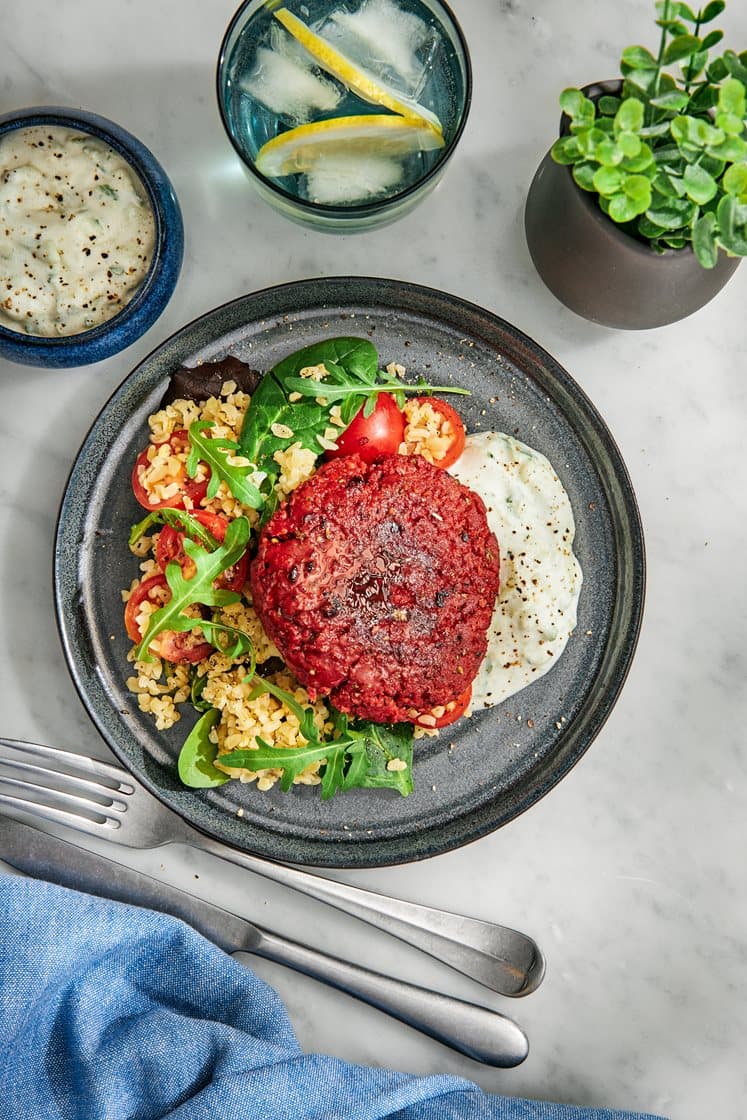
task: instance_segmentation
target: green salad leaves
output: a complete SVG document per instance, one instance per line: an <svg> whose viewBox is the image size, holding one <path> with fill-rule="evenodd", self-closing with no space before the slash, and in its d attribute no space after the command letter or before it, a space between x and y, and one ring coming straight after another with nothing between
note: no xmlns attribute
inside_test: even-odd
<svg viewBox="0 0 747 1120"><path fill-rule="evenodd" d="M253 396L246 414L239 441L239 452L268 476L263 491L272 507L272 487L280 469L274 458L275 453L297 442L319 456L323 453L325 433L330 427L340 433L349 425L362 406L367 416L373 411L379 392L391 393L401 406L407 393L423 394L441 392L465 394L469 391L451 386L431 386L424 382L406 383L395 375L379 368L378 352L370 341L353 337L340 337L307 346L284 359L264 376ZM322 381L310 376L301 376L302 370L323 366L325 371ZM342 426L335 426L332 420L331 408L338 404Z"/></svg>
<svg viewBox="0 0 747 1120"><path fill-rule="evenodd" d="M185 578L179 563L172 560L166 567L165 576L171 592L170 599L151 615L145 632L135 650L136 660L153 661L148 647L158 635L166 631L189 631L198 626L209 640L231 657L238 657L250 651L252 646L248 635L210 619L188 615L187 610L195 605L216 608L225 606L240 600L239 593L214 587L214 581L241 558L247 547L250 533L249 521L244 517L238 517L229 524L224 542L209 552L188 538L184 539L184 550L197 569L191 577Z"/></svg>
<svg viewBox="0 0 747 1120"><path fill-rule="evenodd" d="M326 384L313 379L300 377L301 370L321 365L336 376L362 386L375 383L378 373L378 353L369 341L356 338L335 338L305 347L284 359L265 375L254 393L242 427L239 443L242 454L270 475L277 475L279 469L273 460L274 453L296 442L320 455L323 450L318 438L330 424L329 405L320 403L316 398L325 398ZM304 388L309 390L308 398L298 401L290 400L290 380L303 382ZM364 402L359 390L358 408ZM287 434L276 434L285 429L289 429Z"/></svg>
<svg viewBox="0 0 747 1120"><path fill-rule="evenodd" d="M151 529L167 525L179 531L185 531L190 538L201 543L207 550L211 551L218 547L219 543L205 527L194 517L185 511L166 507L161 507L154 510L130 529L129 546L133 546Z"/></svg>
<svg viewBox="0 0 747 1120"><path fill-rule="evenodd" d="M220 719L220 711L211 707L198 719L182 746L178 760L178 771L181 781L190 788L214 788L232 779L215 767L214 762L218 750L209 737L210 731Z"/></svg>
<svg viewBox="0 0 747 1120"><path fill-rule="evenodd" d="M270 693L290 710L298 721L301 734L307 741L306 745L294 748L276 748L258 737L257 748L230 751L220 756L221 766L252 771L277 768L282 769L281 790L289 791L295 778L313 763L321 763L321 798L326 801L336 793L354 788L391 788L406 797L413 789L412 775L413 727L409 724L382 725L367 721L350 721L345 714L332 710L330 715L334 730L329 738L320 737L311 707L304 708L290 693L256 674L249 674L254 686L253 697L265 692ZM195 788L221 785L228 776L214 765L217 749L208 736L219 714L210 708L198 721L185 742L179 757L179 776L185 784Z"/></svg>
<svg viewBox="0 0 747 1120"><path fill-rule="evenodd" d="M237 442L223 438L206 436L204 432L214 426L212 421L194 421L189 428L190 453L187 462L187 472L191 478L195 476L199 462L206 464L210 470L210 480L206 496L209 500L215 497L221 481L225 482L234 497L244 505L254 509L262 509L263 499L259 490L248 477L248 473L254 469L250 466L231 464L230 457L242 455Z"/></svg>

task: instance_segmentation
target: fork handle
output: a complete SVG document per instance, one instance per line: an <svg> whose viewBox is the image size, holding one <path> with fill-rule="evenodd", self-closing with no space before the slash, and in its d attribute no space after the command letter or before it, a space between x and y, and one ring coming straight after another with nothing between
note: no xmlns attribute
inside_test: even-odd
<svg viewBox="0 0 747 1120"><path fill-rule="evenodd" d="M498 993L509 996L522 996L534 991L543 979L545 964L541 950L529 936L504 926L390 897L302 871L292 867L264 860L230 848L208 837L201 837L198 847L271 880L278 882L335 907L399 938Z"/></svg>
<svg viewBox="0 0 747 1120"><path fill-rule="evenodd" d="M296 942L259 929L259 943L252 945L251 952L301 972L347 993L367 1003L475 1060L492 1066L505 1068L519 1065L528 1055L527 1036L514 1021L498 1012L343 961Z"/></svg>

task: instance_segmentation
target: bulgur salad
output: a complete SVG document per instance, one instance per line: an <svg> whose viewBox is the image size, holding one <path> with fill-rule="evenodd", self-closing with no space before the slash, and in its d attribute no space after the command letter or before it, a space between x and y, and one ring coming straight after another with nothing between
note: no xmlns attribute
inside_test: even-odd
<svg viewBox="0 0 747 1120"><path fill-rule="evenodd" d="M199 712L179 755L179 776L187 786L207 788L236 778L265 790L318 784L323 799L353 787L390 788L405 796L412 791L413 740L437 732L470 711L473 681L482 663L505 675L507 664L495 665L496 642L518 646L517 627L532 630L534 665L517 653L526 669L516 689L548 670L573 629L581 574L572 552L573 521L568 500L547 460L513 440L514 463L500 465L507 478L527 477L521 458L532 457L535 478L553 478L552 516L561 514L563 573L545 592L554 600L528 616L526 588L518 588L519 560L507 549L494 530L494 512L458 477L467 438L459 413L439 395L459 388L406 383L396 362L380 370L378 353L368 339L334 338L306 347L261 376L235 359L176 375L162 405L149 419L149 440L133 466L131 487L146 516L133 527L129 542L140 572L122 594L132 670L126 684L160 731L173 726L190 706ZM339 677L325 677L323 653L332 639L347 650L350 628L338 629L348 611L359 641ZM448 563L448 552L455 554L448 582L428 588L426 576ZM446 640L454 644L448 673L433 670ZM386 689L401 668L393 707ZM386 706L365 704L366 685ZM508 597L498 609L499 572ZM347 586L342 604L335 591L338 577ZM481 689L480 706L499 702ZM393 712L386 722L366 713Z"/></svg>

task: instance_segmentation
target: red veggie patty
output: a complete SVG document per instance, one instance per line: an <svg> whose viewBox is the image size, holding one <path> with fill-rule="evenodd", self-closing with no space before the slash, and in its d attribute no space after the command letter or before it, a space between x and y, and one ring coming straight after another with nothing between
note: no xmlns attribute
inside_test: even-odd
<svg viewBox="0 0 747 1120"><path fill-rule="evenodd" d="M322 464L317 472L293 492L263 528L249 576L254 603L265 629L294 675L314 699L326 695L338 710L378 722L398 722L458 699L475 676L488 646L486 636L499 586L499 545L488 525L482 499L447 473L418 456L387 455L369 464L354 455Z"/></svg>

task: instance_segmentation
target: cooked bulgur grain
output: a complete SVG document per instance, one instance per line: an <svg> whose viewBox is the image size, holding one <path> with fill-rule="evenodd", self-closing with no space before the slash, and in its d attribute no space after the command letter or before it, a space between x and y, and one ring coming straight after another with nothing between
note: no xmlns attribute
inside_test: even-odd
<svg viewBox="0 0 747 1120"><path fill-rule="evenodd" d="M181 718L178 705L190 701L192 675L205 679L202 697L221 712L221 719L211 733L220 753L236 749L253 749L257 736L280 748L304 744L295 715L267 693L250 701L251 686L245 682L250 670L248 656L233 662L218 650L206 660L191 667L185 663L173 665L157 658L152 662L134 661L134 674L127 679L127 688L136 695L139 708L153 717L157 731L169 729ZM153 486L159 498L168 497L170 479L186 468L187 451L174 454L167 441L174 432L188 428L195 420L212 420L211 436L237 441L250 398L229 381L223 385L220 397L211 397L203 403L178 398L149 417L150 443L148 454L152 467L144 483ZM247 633L253 641L257 665L279 657L278 649L266 635L250 601L248 584L240 601L216 611L215 619ZM297 442L274 456L280 470L276 487L283 498L314 472L317 455ZM159 533L142 536L130 549L140 560L140 577L121 593L125 603L141 581L160 571L154 557ZM222 482L213 500L201 503L203 509L232 518L243 514L255 525L260 515L239 503ZM281 776L282 770L249 771L224 768L234 777L246 782L255 780L260 790L270 789ZM305 704L309 704L308 695L287 672L274 678ZM294 779L298 784L318 784L320 763L315 763ZM322 728L329 712L322 702L314 705L316 725ZM142 625L157 606L146 601L141 605L139 617ZM314 367L302 373L317 380L324 375L324 367ZM245 465L247 461L231 455L230 462ZM264 476L258 473L251 478L258 485Z"/></svg>
<svg viewBox="0 0 747 1120"><path fill-rule="evenodd" d="M409 455L418 454L433 464L443 458L453 442L454 432L449 421L426 400L420 399L411 399L406 402L404 409L406 420L403 442L400 447L400 453Z"/></svg>

